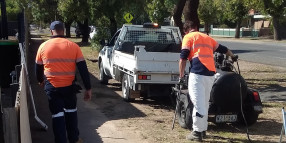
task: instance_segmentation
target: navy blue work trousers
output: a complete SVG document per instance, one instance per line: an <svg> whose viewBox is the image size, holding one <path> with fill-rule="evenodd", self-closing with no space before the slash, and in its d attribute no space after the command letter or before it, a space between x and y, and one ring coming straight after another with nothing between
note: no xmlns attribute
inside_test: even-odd
<svg viewBox="0 0 286 143"><path fill-rule="evenodd" d="M68 137L69 143L74 143L78 141L79 132L78 128L77 107L76 108L77 103L77 99L75 91L73 87L73 85L65 87L56 88L54 87L50 84L46 84L45 89L46 95L48 96L49 104L49 108L52 114L52 120L53 130L55 138L55 143L67 143L67 135Z"/></svg>

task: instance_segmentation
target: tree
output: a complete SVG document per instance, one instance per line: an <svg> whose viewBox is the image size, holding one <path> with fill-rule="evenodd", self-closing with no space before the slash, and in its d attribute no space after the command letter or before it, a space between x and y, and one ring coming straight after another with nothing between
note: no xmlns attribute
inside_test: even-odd
<svg viewBox="0 0 286 143"><path fill-rule="evenodd" d="M184 34L182 19L182 15L183 11L186 1L187 0L178 0L178 1L174 9L174 12L173 17L175 26L178 26L182 34Z"/></svg>
<svg viewBox="0 0 286 143"><path fill-rule="evenodd" d="M228 19L236 23L235 39L236 38L240 38L240 29L242 20L247 13L248 12L244 4L243 0L232 0L228 1L226 5L227 5L227 15Z"/></svg>
<svg viewBox="0 0 286 143"><path fill-rule="evenodd" d="M91 0L92 2L90 3L91 7L91 13L92 17L96 17L96 21L94 18L95 23L105 26L108 26L112 35L117 31L117 27L120 26L126 22L123 17L127 12L132 14L134 18L134 20L142 21L142 20L146 19L146 14L145 10L146 2L148 0L126 0L122 1L118 0ZM104 21L104 24L100 24L103 22L99 21L103 19L105 20L108 19L108 21Z"/></svg>
<svg viewBox="0 0 286 143"><path fill-rule="evenodd" d="M17 20L17 16L19 12L20 14L21 10L17 2L13 0L6 0L6 5L7 17L8 21L15 21Z"/></svg>
<svg viewBox="0 0 286 143"><path fill-rule="evenodd" d="M274 33L274 39L277 40L281 40L282 38L281 29L280 31L281 25L281 23L280 23L283 18L285 14L286 1L284 0L263 0L263 4L265 12L266 12L271 15L273 23Z"/></svg>
<svg viewBox="0 0 286 143"><path fill-rule="evenodd" d="M113 35L117 30L117 17L119 17L119 14L123 19L122 6L123 8L126 1L112 0L90 0L92 1L91 8L92 9L91 13L96 17L99 19L100 19L103 17L104 17L108 18L109 22L109 26L111 34Z"/></svg>
<svg viewBox="0 0 286 143"><path fill-rule="evenodd" d="M33 17L33 21L36 21L33 23L36 23L40 25L40 29L41 27L42 29L43 23L50 21L49 19L50 13L49 15L49 11L45 5L47 5L46 3L42 3L33 1L31 5L32 5L31 12L31 13Z"/></svg>
<svg viewBox="0 0 286 143"><path fill-rule="evenodd" d="M76 3L79 1L69 0L59 0L58 5L59 14L61 15L65 24L66 32L66 37L71 37L70 30L71 24L72 24L75 19L76 21L77 15L78 10L76 9L75 5L79 5Z"/></svg>
<svg viewBox="0 0 286 143"><path fill-rule="evenodd" d="M163 24L165 18L169 17L171 14L167 6L166 5L166 0L152 0L151 2L147 4L147 9L149 16L152 21L152 22L156 22L161 25Z"/></svg>
<svg viewBox="0 0 286 143"><path fill-rule="evenodd" d="M200 3L198 11L200 19L203 20L204 24L204 28L206 33L208 34L210 30L209 29L209 25L214 22L217 17L217 8L215 4L214 5L213 0L201 0Z"/></svg>
<svg viewBox="0 0 286 143"><path fill-rule="evenodd" d="M186 21L193 21L196 26L198 27L196 28L199 28L200 24L199 17L198 19L198 14L199 0L187 0L186 3L186 5L184 11L184 16ZM200 29L196 29L198 30Z"/></svg>

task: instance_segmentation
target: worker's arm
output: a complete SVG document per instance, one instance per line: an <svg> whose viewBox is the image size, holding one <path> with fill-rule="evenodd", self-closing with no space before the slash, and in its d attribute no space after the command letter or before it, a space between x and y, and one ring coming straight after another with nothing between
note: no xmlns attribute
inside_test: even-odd
<svg viewBox="0 0 286 143"><path fill-rule="evenodd" d="M189 55L190 54L190 50L188 49L182 49L181 51L179 64L179 68L180 78L183 78L184 77L184 73L186 65L186 62Z"/></svg>
<svg viewBox="0 0 286 143"><path fill-rule="evenodd" d="M184 59L180 59L179 64L179 68L180 78L183 78L184 76L185 69L186 65L186 61L188 61Z"/></svg>
<svg viewBox="0 0 286 143"><path fill-rule="evenodd" d="M85 61L79 61L81 62L77 62L77 64L76 64L81 77L84 84L86 90L84 96L84 100L86 100L86 101L91 99L91 87L89 74L86 63Z"/></svg>
<svg viewBox="0 0 286 143"><path fill-rule="evenodd" d="M225 46L220 44L217 44L217 47L215 51L216 52L222 53L228 55L226 56L230 56L232 59L236 56Z"/></svg>

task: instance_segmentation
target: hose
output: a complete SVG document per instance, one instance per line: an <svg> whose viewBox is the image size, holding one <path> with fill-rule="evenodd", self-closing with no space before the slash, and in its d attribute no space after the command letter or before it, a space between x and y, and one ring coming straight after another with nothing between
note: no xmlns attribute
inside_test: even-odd
<svg viewBox="0 0 286 143"><path fill-rule="evenodd" d="M251 138L250 140L249 134L248 125L243 111L243 107L242 100L243 102L242 97L242 93L241 89L242 91L241 84L241 78L239 79L240 91L240 97L241 103L240 101L241 105L241 113L245 123L246 127L246 132L248 140L249 143L252 143ZM236 60L238 69L238 73L241 77L239 66L238 61L237 62Z"/></svg>

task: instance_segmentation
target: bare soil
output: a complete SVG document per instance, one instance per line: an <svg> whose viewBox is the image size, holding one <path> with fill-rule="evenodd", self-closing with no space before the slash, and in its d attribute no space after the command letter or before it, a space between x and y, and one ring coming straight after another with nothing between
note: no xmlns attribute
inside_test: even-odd
<svg viewBox="0 0 286 143"><path fill-rule="evenodd" d="M121 97L121 83L113 80L109 80L109 85L101 85L98 80L99 75L98 66L96 62L98 53L90 48L89 46L81 45L91 76L93 95L92 101L87 103L97 107L93 110L99 111L102 116L100 116L97 122L104 118L104 121L96 130L103 142L110 143L130 143L134 142L147 143L184 143L191 142L184 139L190 130L184 129L179 126L177 122L175 124L175 129L171 129L172 120L174 115L174 105L168 96L161 98L142 100L144 99L139 99L132 103L124 102ZM267 92L285 95L286 81L286 69L278 67L246 62L247 61L239 61L241 72L250 87L257 89L261 92ZM248 128L250 137L253 142L263 143L274 142L278 142L282 124L282 119L281 108L285 106L286 104L283 100L269 100L265 98L267 100L263 101L264 111L259 117L257 123ZM210 137L204 141L207 142L239 142L243 143L247 142L246 127L238 125L226 124L219 124L217 125L210 122L207 135ZM43 143L47 142L52 142L51 138L45 139L41 139L34 136L33 140L41 141ZM51 125L49 118L40 117L42 118ZM35 129L34 134L40 133ZM45 113L49 113L48 109L45 109ZM276 99L276 95L274 97L268 99ZM31 65L31 71L34 69ZM51 130L49 130L49 134L51 134ZM36 92L38 87L35 87ZM37 127L39 125L33 125Z"/></svg>
<svg viewBox="0 0 286 143"><path fill-rule="evenodd" d="M140 142L161 143L170 142L168 143L181 142L179 143L190 142L185 139L185 136L191 131L181 128L176 121L174 130L171 130L171 126L174 113L174 106L168 96L163 98L143 100L144 99L139 99L132 103L127 103L122 100L121 95L121 83L110 79L108 85L101 85L98 81L99 73L97 64L90 62L95 60L97 53L94 51L89 51L85 56L89 59L88 63L89 69L92 74L95 83L94 88L96 98L95 98L94 102L98 107L111 121L118 128L120 132L135 136L140 139ZM286 80L286 69L278 67L270 66L261 64L251 63L244 61L239 61L241 73L251 88L257 89L261 92L266 91L281 92L285 95ZM254 142L278 142L282 124L282 119L281 108L285 106L286 102L275 102L263 101L264 111L259 117L257 123L248 128L250 139ZM204 141L207 142L247 142L246 130L246 126L227 124L221 124L217 125L213 123L209 123L208 136L210 137Z"/></svg>

